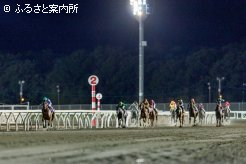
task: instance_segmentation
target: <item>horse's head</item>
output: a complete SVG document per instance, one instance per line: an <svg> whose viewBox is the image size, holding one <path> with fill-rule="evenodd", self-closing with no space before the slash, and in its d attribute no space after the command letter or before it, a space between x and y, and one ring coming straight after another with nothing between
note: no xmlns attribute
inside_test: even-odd
<svg viewBox="0 0 246 164"><path fill-rule="evenodd" d="M182 110L182 109L180 105L178 105L177 108L176 112L177 111L179 114Z"/></svg>
<svg viewBox="0 0 246 164"><path fill-rule="evenodd" d="M45 100L43 103L43 108L44 110L48 110L49 108L48 109L48 104Z"/></svg>

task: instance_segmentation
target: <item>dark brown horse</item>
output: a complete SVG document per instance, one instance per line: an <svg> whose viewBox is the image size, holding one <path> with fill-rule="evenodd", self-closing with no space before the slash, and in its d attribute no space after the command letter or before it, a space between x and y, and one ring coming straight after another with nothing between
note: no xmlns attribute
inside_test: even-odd
<svg viewBox="0 0 246 164"><path fill-rule="evenodd" d="M179 119L180 126L178 127L183 127L184 123L184 108L183 110L181 105L177 105L176 114L176 126L177 124L177 119Z"/></svg>
<svg viewBox="0 0 246 164"><path fill-rule="evenodd" d="M198 109L195 103L195 100L193 99L192 98L189 104L188 103L189 117L189 124L191 124L191 118L193 117L194 118L193 125L194 126L196 126L196 120L198 116Z"/></svg>
<svg viewBox="0 0 246 164"><path fill-rule="evenodd" d="M125 128L126 127L126 123L127 117L128 115L126 111L120 107L117 107L116 111L117 111L118 125L119 128Z"/></svg>
<svg viewBox="0 0 246 164"><path fill-rule="evenodd" d="M223 113L223 109L221 105L217 104L215 111L216 121L216 126L218 127L222 125Z"/></svg>
<svg viewBox="0 0 246 164"><path fill-rule="evenodd" d="M53 127L53 122L55 115L55 113L50 110L47 102L43 102L42 115L43 115L42 119L43 123L43 128L45 128L48 126L46 125Z"/></svg>

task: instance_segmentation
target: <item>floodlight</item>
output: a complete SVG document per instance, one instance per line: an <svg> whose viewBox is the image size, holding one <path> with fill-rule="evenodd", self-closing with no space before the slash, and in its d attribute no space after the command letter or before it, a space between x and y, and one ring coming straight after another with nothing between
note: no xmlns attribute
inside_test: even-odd
<svg viewBox="0 0 246 164"><path fill-rule="evenodd" d="M147 46L147 42L145 41L144 40L144 27L143 23L145 18L150 14L148 0L130 0L130 4L132 8L133 15L136 16L136 17L139 22L139 103L141 103L143 101L144 97L144 46Z"/></svg>

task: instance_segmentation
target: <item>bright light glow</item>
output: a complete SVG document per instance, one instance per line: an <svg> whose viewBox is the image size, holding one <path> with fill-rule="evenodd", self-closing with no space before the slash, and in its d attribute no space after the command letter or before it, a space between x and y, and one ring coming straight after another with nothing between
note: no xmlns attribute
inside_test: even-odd
<svg viewBox="0 0 246 164"><path fill-rule="evenodd" d="M136 15L141 16L145 14L149 14L148 10L147 12L148 8L147 0L130 0L130 5L132 6L133 10L133 14Z"/></svg>

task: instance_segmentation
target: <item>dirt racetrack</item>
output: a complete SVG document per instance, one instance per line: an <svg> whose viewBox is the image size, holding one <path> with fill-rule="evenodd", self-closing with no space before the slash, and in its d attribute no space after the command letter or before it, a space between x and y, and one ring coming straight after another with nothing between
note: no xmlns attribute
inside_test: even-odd
<svg viewBox="0 0 246 164"><path fill-rule="evenodd" d="M78 164L86 163L115 164L120 163L129 164L142 163L140 164L163 163L173 164L180 163L221 163L225 164L242 163L246 163L246 122L242 121L232 121L231 125L221 127L209 126L201 126L191 127L187 126L183 128L173 127L141 128L113 129L91 129L67 131L55 131L51 130L47 131L11 132L0 132L0 164L26 164L30 163L41 164L63 164L67 163Z"/></svg>

